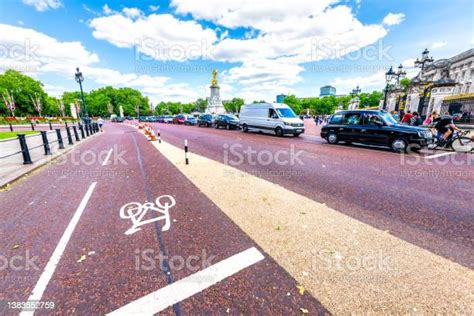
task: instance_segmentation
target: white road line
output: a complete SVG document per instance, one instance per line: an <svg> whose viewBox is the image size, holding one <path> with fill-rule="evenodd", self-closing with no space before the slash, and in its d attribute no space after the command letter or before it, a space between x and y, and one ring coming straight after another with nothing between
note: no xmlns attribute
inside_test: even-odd
<svg viewBox="0 0 474 316"><path fill-rule="evenodd" d="M433 159L444 156L455 154L457 152L446 152L448 153L443 153L431 155L429 156L425 156L424 159Z"/></svg>
<svg viewBox="0 0 474 316"><path fill-rule="evenodd" d="M111 148L108 153L102 164L102 166L105 166L107 164L110 157L112 153L113 149L114 148Z"/></svg>
<svg viewBox="0 0 474 316"><path fill-rule="evenodd" d="M59 262L79 220L95 188L97 182L93 182L89 187L79 206L73 216L56 247L45 268L34 288L27 301L40 301L45 290ZM33 315L35 311L23 310L19 315Z"/></svg>
<svg viewBox="0 0 474 316"><path fill-rule="evenodd" d="M232 275L264 259L263 254L258 251L254 246L246 250L221 261L203 270L182 279L132 302L106 315L153 315L181 301L194 295Z"/></svg>

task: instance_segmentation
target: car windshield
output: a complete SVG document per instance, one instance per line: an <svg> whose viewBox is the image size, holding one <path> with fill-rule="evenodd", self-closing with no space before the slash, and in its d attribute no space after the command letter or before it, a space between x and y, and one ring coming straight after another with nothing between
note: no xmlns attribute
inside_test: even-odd
<svg viewBox="0 0 474 316"><path fill-rule="evenodd" d="M231 120L238 120L238 118L234 115L227 115L225 116Z"/></svg>
<svg viewBox="0 0 474 316"><path fill-rule="evenodd" d="M276 110L280 117L288 118L292 118L296 117L295 113L289 108L276 108Z"/></svg>
<svg viewBox="0 0 474 316"><path fill-rule="evenodd" d="M385 122L386 123L389 125L397 124L397 122L389 113L385 112L386 113L381 113L380 115Z"/></svg>

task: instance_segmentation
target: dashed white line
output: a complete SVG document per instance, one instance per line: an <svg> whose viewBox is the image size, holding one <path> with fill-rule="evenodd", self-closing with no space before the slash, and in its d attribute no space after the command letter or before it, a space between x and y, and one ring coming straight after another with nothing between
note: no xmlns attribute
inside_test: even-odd
<svg viewBox="0 0 474 316"><path fill-rule="evenodd" d="M44 270L34 288L27 301L40 301L45 290L59 262L80 218L95 188L97 182L93 182L89 187L81 202L68 225L47 264ZM35 311L27 310L23 310L19 315L33 315Z"/></svg>
<svg viewBox="0 0 474 316"><path fill-rule="evenodd" d="M132 302L108 314L109 315L153 315L173 305L198 293L224 279L264 259L263 254L253 247L246 250L221 261L207 268L164 287Z"/></svg>
<svg viewBox="0 0 474 316"><path fill-rule="evenodd" d="M105 166L107 164L110 157L112 153L113 149L110 149L107 155L102 164L102 166Z"/></svg>
<svg viewBox="0 0 474 316"><path fill-rule="evenodd" d="M446 152L448 153L443 153L431 155L429 156L425 156L424 159L433 159L444 156L455 154L457 152Z"/></svg>

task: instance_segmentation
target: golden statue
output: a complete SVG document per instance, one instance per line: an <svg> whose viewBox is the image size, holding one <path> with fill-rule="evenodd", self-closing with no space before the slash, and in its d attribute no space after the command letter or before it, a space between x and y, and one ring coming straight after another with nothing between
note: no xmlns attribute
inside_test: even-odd
<svg viewBox="0 0 474 316"><path fill-rule="evenodd" d="M218 85L217 78L217 71L215 68L212 73L213 76L212 77L211 86L216 86Z"/></svg>

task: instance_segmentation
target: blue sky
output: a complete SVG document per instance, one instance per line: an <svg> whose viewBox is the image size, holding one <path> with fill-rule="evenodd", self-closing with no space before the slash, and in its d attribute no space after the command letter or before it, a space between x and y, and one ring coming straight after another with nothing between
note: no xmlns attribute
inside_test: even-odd
<svg viewBox="0 0 474 316"><path fill-rule="evenodd" d="M173 100L188 101L207 96L212 69L218 69L222 97L226 99L236 96L244 97L247 102L263 99L271 102L278 93L294 93L301 97L318 96L320 86L332 83L342 95L358 85L365 91L381 89L384 84L384 72L392 65L403 63L409 75L414 75L413 61L427 47L435 58L447 58L473 47L473 1L383 1L367 0L345 1L324 0L314 1L298 0L224 1L220 0L122 1L8 0L0 2L0 72L13 67L43 81L48 92L58 96L65 90L78 89L73 76L75 67L80 67L86 79L84 85L87 91L104 85L129 86L140 90L155 102Z"/></svg>

